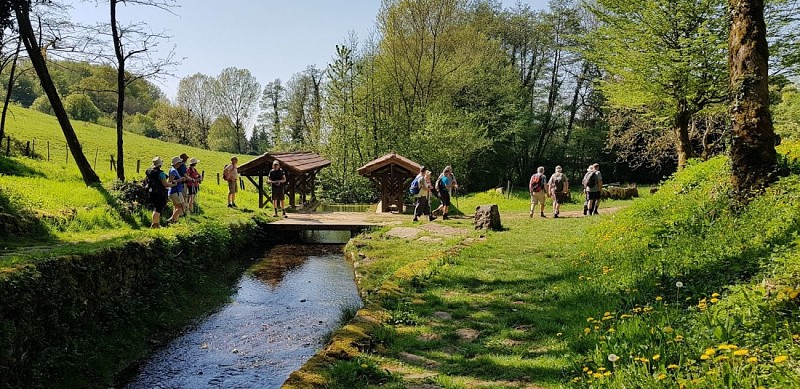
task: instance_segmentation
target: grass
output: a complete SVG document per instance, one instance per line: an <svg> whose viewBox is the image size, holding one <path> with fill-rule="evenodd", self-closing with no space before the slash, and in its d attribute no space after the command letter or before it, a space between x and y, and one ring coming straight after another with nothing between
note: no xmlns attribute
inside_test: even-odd
<svg viewBox="0 0 800 389"><path fill-rule="evenodd" d="M491 191L460 198L462 210L474 209L477 204L498 203L505 231L485 233L485 240L473 235L468 244L453 251L454 241L445 242L444 247L414 241L387 240L383 230L355 239L348 248L365 256L355 269L366 294L366 317L378 318L367 330L370 347L350 355L359 361L333 361L327 368L318 366L331 387L405 387L416 384L433 384L444 388L563 387L796 387L800 385L800 323L798 276L800 272L800 212L800 179L795 175L785 176L743 210L731 212L727 159L720 158L692 165L663 184L658 192L632 201L607 202L601 217L527 218L528 200L524 192L508 200ZM784 168L800 172L796 157L799 145L783 146ZM581 205L572 203L564 211L576 211ZM389 378L374 371L391 372Z"/></svg>
<svg viewBox="0 0 800 389"><path fill-rule="evenodd" d="M110 169L109 159L116 149L116 135L114 129L84 122L72 121L83 147L84 153L93 165L97 153L96 171L103 182L102 187L88 187L83 184L80 174L71 157L67 158L64 138L55 118L46 114L12 105L7 126L7 133L22 145L28 141L35 142L34 158L23 157L21 150L12 151L13 156L0 158L0 216L0 233L0 252L17 259L4 259L15 262L41 251L41 247L50 245L94 243L105 240L127 239L149 227L150 213L143 211L130 217L120 213L116 194L112 187L117 173ZM124 136L126 156L126 175L129 180L142 180L152 158L157 155L166 161L184 152L200 160L198 170L205 171L206 177L198 197L201 212L193 216L191 222L182 221L179 225L191 224L212 221L227 223L250 218L253 212L258 212L256 190L250 183L237 196L238 211L226 207L227 188L224 181L217 185L216 176L229 161L230 154L205 150L161 141L126 132ZM136 172L136 160L140 160L140 172ZM24 250L30 246L38 246L40 250ZM249 157L240 155L240 161L245 162ZM47 146L50 142L49 161ZM6 149L3 141L3 155Z"/></svg>

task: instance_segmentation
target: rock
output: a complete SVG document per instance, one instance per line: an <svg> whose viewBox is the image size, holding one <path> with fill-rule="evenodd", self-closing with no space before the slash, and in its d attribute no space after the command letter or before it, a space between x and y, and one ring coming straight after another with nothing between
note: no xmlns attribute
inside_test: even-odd
<svg viewBox="0 0 800 389"><path fill-rule="evenodd" d="M421 234L421 230L417 228L405 227L397 227L390 230L385 234L387 237L405 239L415 239L420 232Z"/></svg>
<svg viewBox="0 0 800 389"><path fill-rule="evenodd" d="M450 314L446 312L437 311L432 314L433 317L440 320L451 320L452 318L451 314Z"/></svg>
<svg viewBox="0 0 800 389"><path fill-rule="evenodd" d="M433 368L438 367L439 363L433 360L420 356L412 354L405 352L401 352L398 356L403 360L407 362L412 364L421 365L427 368Z"/></svg>
<svg viewBox="0 0 800 389"><path fill-rule="evenodd" d="M479 334L479 331L472 329L458 329L456 332L460 340L467 342L471 342L478 338Z"/></svg>
<svg viewBox="0 0 800 389"><path fill-rule="evenodd" d="M490 205L483 205L476 207L474 224L476 229L491 229L497 231L502 230L502 227L498 207L495 203Z"/></svg>

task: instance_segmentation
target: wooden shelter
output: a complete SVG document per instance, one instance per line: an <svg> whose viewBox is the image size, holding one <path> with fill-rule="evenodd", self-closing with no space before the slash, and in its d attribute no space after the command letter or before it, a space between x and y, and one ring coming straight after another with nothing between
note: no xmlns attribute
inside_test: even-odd
<svg viewBox="0 0 800 389"><path fill-rule="evenodd" d="M361 167L357 170L360 175L367 177L376 183L381 193L381 212L390 212L392 204L397 207L398 212L402 212L404 204L403 200L407 181L416 177L422 165L416 163L396 153L391 153L374 160Z"/></svg>
<svg viewBox="0 0 800 389"><path fill-rule="evenodd" d="M273 161L277 160L287 175L287 186L285 192L289 197L289 206L295 208L295 196L299 193L301 204L306 205L309 201L308 196L312 202L316 200L315 191L316 175L321 169L330 165L332 162L312 152L282 152L280 153L266 153L252 160L242 164L238 168L239 175L247 178L259 190L259 207L262 208L269 204L271 197L264 188L264 179L272 168ZM254 177L258 177L257 183Z"/></svg>

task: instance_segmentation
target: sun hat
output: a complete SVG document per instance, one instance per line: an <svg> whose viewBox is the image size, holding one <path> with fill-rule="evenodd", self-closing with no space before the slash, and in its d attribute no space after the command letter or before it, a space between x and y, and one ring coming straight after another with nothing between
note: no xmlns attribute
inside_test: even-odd
<svg viewBox="0 0 800 389"><path fill-rule="evenodd" d="M178 163L181 163L182 161L181 157L177 156L175 157L173 157L171 161L171 164L174 165Z"/></svg>
<svg viewBox="0 0 800 389"><path fill-rule="evenodd" d="M158 157L153 158L152 161L153 166L156 167L162 166L163 162L160 157L156 156Z"/></svg>
<svg viewBox="0 0 800 389"><path fill-rule="evenodd" d="M190 161L190 165L194 165L198 163L200 161L195 158L192 158Z"/></svg>

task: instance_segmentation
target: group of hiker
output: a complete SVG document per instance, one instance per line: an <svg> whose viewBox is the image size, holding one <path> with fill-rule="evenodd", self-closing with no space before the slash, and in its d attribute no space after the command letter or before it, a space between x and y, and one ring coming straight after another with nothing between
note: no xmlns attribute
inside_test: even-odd
<svg viewBox="0 0 800 389"><path fill-rule="evenodd" d="M451 205L451 196L453 191L458 189L458 184L456 180L451 166L446 166L435 182L431 182L431 171L422 166L418 174L412 182L409 191L416 197L413 222L419 221L419 217L427 215L430 222L437 218L436 214L441 213L443 221L449 219L448 212ZM435 210L431 210L430 199L432 195L440 199L440 205Z"/></svg>
<svg viewBox="0 0 800 389"><path fill-rule="evenodd" d="M188 155L184 153L171 159L171 166L167 173L162 170L163 160L157 156L152 159L152 166L147 169L145 186L154 209L152 216L151 228L159 228L161 224L161 214L166 206L168 199L172 202L174 210L171 216L167 221L171 223L177 222L182 215L189 215L196 206L196 200L203 177L198 171L196 166L200 161L195 158L189 159Z"/></svg>
<svg viewBox="0 0 800 389"><path fill-rule="evenodd" d="M529 189L531 197L531 203L529 216L533 217L537 205L539 205L540 216L545 217L544 210L546 197L552 197L553 201L553 217L558 219L560 212L560 206L569 199L569 182L567 177L563 172L561 166L556 166L555 172L548 180L545 174L545 168L540 166L532 176L529 182ZM602 186L602 177L599 164L596 163L589 166L581 182L585 197L583 215L597 215Z"/></svg>
<svg viewBox="0 0 800 389"><path fill-rule="evenodd" d="M278 209L282 210L282 215L285 219L287 216L284 206L285 188L287 181L287 173L282 169L278 160L272 161L272 168L268 174L268 184L270 184L272 190L272 194L271 198L273 203L274 217L278 217ZM238 161L238 157L232 156L231 163L224 166L222 177L227 182L228 188L227 202L229 208L237 208L235 201L236 194L239 186Z"/></svg>

